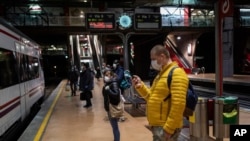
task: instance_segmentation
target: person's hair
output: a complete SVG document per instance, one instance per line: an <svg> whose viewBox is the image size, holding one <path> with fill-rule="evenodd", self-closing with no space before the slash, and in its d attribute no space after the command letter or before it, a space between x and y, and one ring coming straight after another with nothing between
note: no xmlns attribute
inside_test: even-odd
<svg viewBox="0 0 250 141"><path fill-rule="evenodd" d="M110 72L110 76L114 78L118 77L117 76L116 73L115 73L110 69L106 69L103 74L105 75L107 72Z"/></svg>
<svg viewBox="0 0 250 141"><path fill-rule="evenodd" d="M113 64L115 64L119 65L120 63L120 61L116 59L116 60L113 61Z"/></svg>
<svg viewBox="0 0 250 141"><path fill-rule="evenodd" d="M113 76L114 74L114 72L110 69L105 69L103 74L105 75L107 72L110 72L110 75Z"/></svg>
<svg viewBox="0 0 250 141"><path fill-rule="evenodd" d="M89 68L89 64L87 63L82 64L87 68Z"/></svg>
<svg viewBox="0 0 250 141"><path fill-rule="evenodd" d="M167 57L165 58L170 58L170 55L168 50L162 45L156 45L151 49L151 53L152 53L158 56L161 54L163 54Z"/></svg>

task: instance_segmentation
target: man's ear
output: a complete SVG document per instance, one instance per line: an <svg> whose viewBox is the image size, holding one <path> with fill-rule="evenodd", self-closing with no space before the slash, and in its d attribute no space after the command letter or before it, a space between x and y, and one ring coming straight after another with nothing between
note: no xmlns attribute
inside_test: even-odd
<svg viewBox="0 0 250 141"><path fill-rule="evenodd" d="M161 53L160 56L162 58L167 58L165 54Z"/></svg>

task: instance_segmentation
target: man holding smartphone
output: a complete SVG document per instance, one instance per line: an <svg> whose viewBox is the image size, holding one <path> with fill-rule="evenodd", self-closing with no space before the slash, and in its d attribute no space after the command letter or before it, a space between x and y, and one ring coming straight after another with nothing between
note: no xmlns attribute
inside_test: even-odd
<svg viewBox="0 0 250 141"><path fill-rule="evenodd" d="M174 70L172 78L172 83L168 89L167 78L169 73L172 68L178 66L177 62L172 62L168 50L164 46L160 45L156 45L151 49L150 56L151 60L151 64L154 69L159 71L158 75L155 78L151 87L150 88L146 85L141 80L139 76L134 75L132 81L135 88L138 93L146 100L147 104L147 117L149 124L151 130L153 135L153 141L176 141L180 133L183 123L183 113L185 108L186 102L186 94L188 87L188 78L184 70L178 67ZM170 95L171 97L164 101L165 98Z"/></svg>

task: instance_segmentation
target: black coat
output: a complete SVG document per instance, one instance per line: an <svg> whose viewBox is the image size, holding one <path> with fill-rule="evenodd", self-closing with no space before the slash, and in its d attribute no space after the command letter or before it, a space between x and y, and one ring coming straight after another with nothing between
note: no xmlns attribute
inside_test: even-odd
<svg viewBox="0 0 250 141"><path fill-rule="evenodd" d="M100 69L96 69L96 73L95 76L96 78L100 78L101 76L101 70Z"/></svg>
<svg viewBox="0 0 250 141"><path fill-rule="evenodd" d="M78 70L74 69L72 70L70 70L68 76L69 81L73 82L77 82L78 80L79 74Z"/></svg>
<svg viewBox="0 0 250 141"><path fill-rule="evenodd" d="M85 91L86 90L88 91L93 90L94 86L94 78L93 74L89 68L88 67L85 71L81 72L80 77L80 86L79 86L81 91Z"/></svg>
<svg viewBox="0 0 250 141"><path fill-rule="evenodd" d="M119 65L118 65L116 69L113 71L115 72L117 76L118 82L120 84L124 76L124 68Z"/></svg>
<svg viewBox="0 0 250 141"><path fill-rule="evenodd" d="M102 91L104 99L104 107L106 111L109 111L109 102L114 105L118 105L120 101L120 90L118 84L117 79L113 79L109 82L106 82L104 86L103 87ZM106 86L110 87L108 88L110 89L105 89Z"/></svg>

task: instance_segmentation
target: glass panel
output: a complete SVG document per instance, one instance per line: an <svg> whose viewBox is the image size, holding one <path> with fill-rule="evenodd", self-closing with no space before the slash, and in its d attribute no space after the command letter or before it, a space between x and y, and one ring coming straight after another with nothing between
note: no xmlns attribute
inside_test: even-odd
<svg viewBox="0 0 250 141"><path fill-rule="evenodd" d="M8 50L2 49L0 49L0 81L0 87L1 89L18 83L18 76L16 71L17 69L17 63L14 52Z"/></svg>

